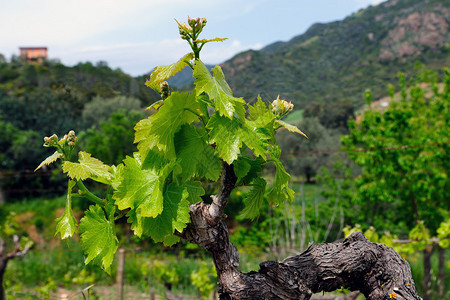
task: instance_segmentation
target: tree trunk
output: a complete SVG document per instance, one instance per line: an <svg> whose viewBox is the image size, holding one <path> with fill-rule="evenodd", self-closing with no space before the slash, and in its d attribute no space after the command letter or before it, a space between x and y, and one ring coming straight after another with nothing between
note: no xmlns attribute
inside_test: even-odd
<svg viewBox="0 0 450 300"><path fill-rule="evenodd" d="M438 275L438 280L439 284L438 289L438 295L439 299L444 299L446 290L445 287L445 249L439 246L438 247L439 258Z"/></svg>
<svg viewBox="0 0 450 300"><path fill-rule="evenodd" d="M0 256L0 300L5 300L6 298L6 296L3 284L4 273L5 273L7 262L7 258L5 257Z"/></svg>
<svg viewBox="0 0 450 300"><path fill-rule="evenodd" d="M433 250L433 245L427 245L424 251L423 252L424 275L422 285L423 283L424 296L424 300L431 300L432 289L431 286L431 257Z"/></svg>
<svg viewBox="0 0 450 300"><path fill-rule="evenodd" d="M222 186L211 204L200 202L190 206L191 222L179 236L206 249L212 254L218 277L220 299L310 299L313 293L334 291L339 288L344 287L353 291L361 291L368 300L391 299L421 299L416 292L408 263L403 259L391 248L369 242L361 232L356 232L340 243L319 244L306 250L299 255L287 258L280 262L271 261L261 262L259 272L243 273L239 271L239 255L237 249L229 240L229 231L221 219L230 193L236 181L236 177L232 167L224 163L224 167L222 175Z"/></svg>
<svg viewBox="0 0 450 300"><path fill-rule="evenodd" d="M31 246L31 244L26 245L24 249L20 251L20 241L18 236L14 234L13 238L13 242L15 246L14 250L12 252L5 254L5 248L6 248L4 240L0 237L0 300L5 300L6 296L3 284L4 274L5 273L8 261L16 257L21 257L25 255L27 253Z"/></svg>

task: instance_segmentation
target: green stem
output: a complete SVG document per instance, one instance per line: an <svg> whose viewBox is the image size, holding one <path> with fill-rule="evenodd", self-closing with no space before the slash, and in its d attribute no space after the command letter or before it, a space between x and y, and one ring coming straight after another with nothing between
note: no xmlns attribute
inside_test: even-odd
<svg viewBox="0 0 450 300"><path fill-rule="evenodd" d="M184 60L184 61L193 71L194 67L188 60Z"/></svg>
<svg viewBox="0 0 450 300"><path fill-rule="evenodd" d="M85 186L82 181L78 180L76 180L77 185L78 187L82 192L82 194L90 200L99 205L102 207L106 206L105 205L104 201L100 198L96 196L88 190Z"/></svg>

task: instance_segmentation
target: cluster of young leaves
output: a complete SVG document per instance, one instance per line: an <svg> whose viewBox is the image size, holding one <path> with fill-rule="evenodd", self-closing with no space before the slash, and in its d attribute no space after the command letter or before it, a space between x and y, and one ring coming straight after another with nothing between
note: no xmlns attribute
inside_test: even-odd
<svg viewBox="0 0 450 300"><path fill-rule="evenodd" d="M113 221L126 215L133 231L140 239L149 237L170 246L180 240L174 233L183 231L190 219L189 205L201 201L205 191L202 187L202 182L217 181L221 174L223 164L233 164L239 185L253 186L245 201L246 207L243 214L251 219L257 216L265 196L275 205L285 200L292 200L294 193L289 187L290 176L285 170L279 159L281 152L275 140L275 130L283 127L290 131L303 134L298 128L280 120L292 109L292 104L277 98L269 107L260 99L253 105L247 105L244 99L235 97L226 82L220 66L216 66L211 73L198 57L203 44L224 39L199 40L198 36L207 20L199 19L188 19L188 24L178 22L181 36L189 42L193 51L172 65L156 68L145 84L162 93L162 100L150 107L156 111L135 125L135 141L138 151L131 157L126 157L120 165L109 166L85 152L80 151L77 159L72 159L76 138L73 132L58 141L55 137L46 138L44 146L56 147L57 151L37 168L61 159L63 171L69 176L66 210L57 221L57 232L64 238L71 236L76 231L77 223L71 210L71 198L82 196L95 203L85 213L79 224L82 246L87 256L86 263L93 261L108 271L118 244ZM178 92L167 94L158 87L166 85L165 80L187 66L192 67L196 86L192 93ZM106 196L102 199L89 192L82 182L89 179L108 185ZM276 166L276 173L273 185L268 188L265 179L260 175L264 165L270 162ZM72 191L78 185L78 195Z"/></svg>

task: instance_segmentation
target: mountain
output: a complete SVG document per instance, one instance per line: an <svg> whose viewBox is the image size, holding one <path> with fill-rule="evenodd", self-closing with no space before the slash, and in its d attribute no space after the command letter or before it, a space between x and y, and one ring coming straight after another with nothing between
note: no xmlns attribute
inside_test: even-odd
<svg viewBox="0 0 450 300"><path fill-rule="evenodd" d="M376 99L386 94L388 83L395 83L398 72L414 72L415 66L424 65L433 69L439 69L450 64L450 0L390 0L376 6L370 6L355 13L341 21L324 24L314 24L303 34L297 36L286 42L278 42L267 46L259 51L248 51L238 54L221 65L228 81L235 94L250 99L254 98L259 94L266 100L274 99L279 95L301 106L313 102L327 102L339 100L347 100L352 102L354 106L360 106L364 102L362 94L365 89L370 88Z"/></svg>

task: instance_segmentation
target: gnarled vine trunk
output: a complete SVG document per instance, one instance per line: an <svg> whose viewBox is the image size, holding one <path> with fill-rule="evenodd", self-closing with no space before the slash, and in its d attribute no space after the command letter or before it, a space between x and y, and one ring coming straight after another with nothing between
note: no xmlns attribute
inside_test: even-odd
<svg viewBox="0 0 450 300"><path fill-rule="evenodd" d="M234 187L236 180L232 165L224 164L221 187L217 195L213 196L213 202L209 204L200 202L191 206L191 222L179 236L192 243L198 244L206 249L212 254L218 277L220 299L310 299L313 293L333 291L341 287L345 287L354 291L359 290L368 299L421 299L416 292L408 263L403 259L391 248L369 242L361 232L356 232L341 242L322 244L311 246L299 255L287 258L280 262L271 261L261 262L259 272L243 273L239 271L239 255L236 247L230 242L228 229L221 219L230 193Z"/></svg>

